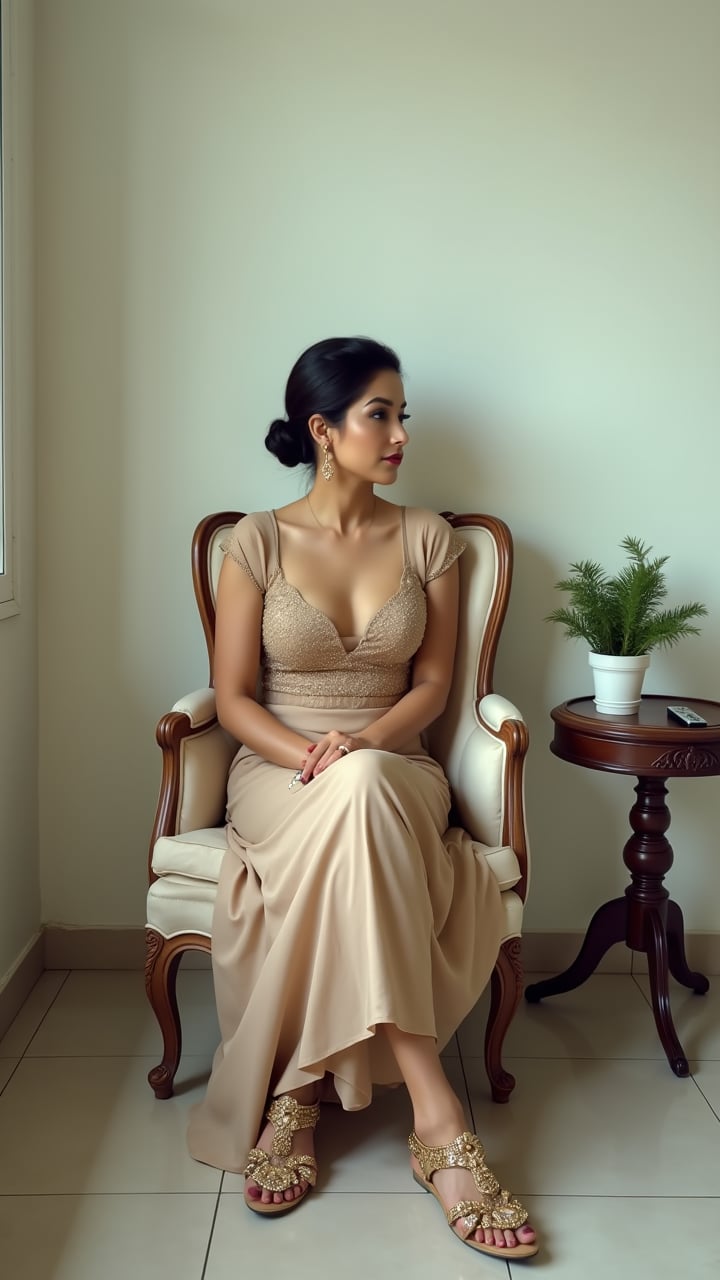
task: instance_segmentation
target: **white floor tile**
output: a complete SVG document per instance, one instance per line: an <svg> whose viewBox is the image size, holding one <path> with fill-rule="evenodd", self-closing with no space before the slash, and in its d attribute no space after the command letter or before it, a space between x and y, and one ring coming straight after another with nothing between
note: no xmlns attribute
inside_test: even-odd
<svg viewBox="0 0 720 1280"><path fill-rule="evenodd" d="M210 972L185 969L178 980L185 1046L174 1100L156 1102L145 1077L159 1059L159 1035L139 973L44 974L0 1045L0 1229L2 1273L28 1280L154 1279L200 1280L207 1243L212 1238L205 1280L262 1272L280 1280L384 1277L406 1269L415 1279L474 1280L478 1277L519 1280L540 1267L559 1280L676 1280L677 1275L707 1280L720 1274L720 1119L720 1049L720 980L701 998L673 984L671 1000L678 1032L690 1059L694 1078L680 1081L669 1071L644 994L648 979L598 974L576 991L532 1007L523 1002L506 1040L505 1062L519 1082L508 1106L492 1104L482 1056L487 996L460 1031L477 1129L486 1144L490 1166L526 1202L542 1238L541 1254L530 1266L486 1259L451 1238L438 1205L410 1179L406 1141L412 1117L405 1089L385 1092L363 1113L325 1107L318 1138L319 1186L297 1212L268 1222L252 1214L242 1202L243 1179L226 1174L213 1230L220 1173L190 1160L185 1143L187 1112L204 1091L217 1034ZM457 1091L464 1096L462 1065L451 1042L444 1065Z"/></svg>
<svg viewBox="0 0 720 1280"><path fill-rule="evenodd" d="M417 1280L507 1280L506 1263L481 1256L454 1239L434 1198L426 1194L391 1195L369 1194L326 1195L314 1191L296 1211L276 1219L263 1219L246 1208L240 1196L222 1196L210 1250L205 1280L226 1280L233 1276L261 1274L276 1280L362 1280L405 1275Z"/></svg>
<svg viewBox="0 0 720 1280"><path fill-rule="evenodd" d="M714 1061L691 1061L690 1066L696 1084L717 1116L720 1116L720 1062Z"/></svg>
<svg viewBox="0 0 720 1280"><path fill-rule="evenodd" d="M18 1063L19 1059L4 1058L0 1060L0 1093L12 1076L14 1070Z"/></svg>
<svg viewBox="0 0 720 1280"><path fill-rule="evenodd" d="M509 1059L505 1065L516 1076L517 1086L508 1105L500 1106L489 1101L481 1059L465 1059L477 1130L502 1183L518 1194L581 1195L680 1195L720 1196L720 1125L692 1080L675 1078L664 1060L624 1061Z"/></svg>
<svg viewBox="0 0 720 1280"><path fill-rule="evenodd" d="M710 990L701 997L670 979L670 1002L673 1021L679 1038L688 1059L720 1059L720 977L710 978ZM635 980L649 1003L650 999L650 984L647 975L636 975Z"/></svg>
<svg viewBox="0 0 720 1280"><path fill-rule="evenodd" d="M113 971L73 971L26 1051L31 1056L144 1056L161 1053L161 1038L158 1025L147 999L142 973ZM181 971L178 976L177 991L182 1024L183 1052L192 1055L213 1053L219 1041L211 972L198 970Z"/></svg>
<svg viewBox="0 0 720 1280"><path fill-rule="evenodd" d="M406 1089L401 1087L381 1093L370 1106L362 1111L345 1112L338 1106L324 1106L318 1127L317 1154L319 1169L317 1191L326 1193L371 1192L423 1193L413 1181L409 1168L408 1136L412 1128L412 1112ZM447 1059L444 1063L446 1074L466 1107L467 1099L461 1068L457 1059ZM223 1193L243 1193L245 1181L240 1175L226 1174L223 1183Z"/></svg>
<svg viewBox="0 0 720 1280"><path fill-rule="evenodd" d="M25 1280L105 1280L154 1280L172 1275L173 1280L200 1280L217 1198L211 1194L161 1195L84 1195L0 1197L0 1238L2 1242L3 1274Z"/></svg>
<svg viewBox="0 0 720 1280"><path fill-rule="evenodd" d="M47 971L43 973L4 1036L0 1041L0 1058L22 1056L60 989L68 976L68 971Z"/></svg>
<svg viewBox="0 0 720 1280"><path fill-rule="evenodd" d="M681 1277L690 1277L694 1280L715 1280L720 1273L720 1236L717 1230L720 1201L712 1199L681 1199L676 1195L667 1199L650 1199L635 1197L528 1197L525 1202L541 1238L541 1249L532 1266L556 1280L648 1280L677 1280ZM529 1270L526 1264L510 1264L511 1280L527 1280Z"/></svg>
<svg viewBox="0 0 720 1280"><path fill-rule="evenodd" d="M522 998L507 1034L503 1053L504 1057L577 1058L632 1058L665 1057L657 1035L653 1016L641 992L628 975L594 975L580 987L571 992L546 998L539 1004L532 1005ZM486 996L464 1022L458 1033L462 1053L482 1057L488 1004ZM552 975L527 974L527 985Z"/></svg>
<svg viewBox="0 0 720 1280"><path fill-rule="evenodd" d="M206 1058L185 1057L178 1076L179 1095L167 1101L156 1101L145 1078L154 1059L60 1058L45 1059L24 1058L0 1098L0 1194L30 1194L213 1191L220 1186L220 1173L192 1160L186 1150L185 1135L189 1106L202 1097L209 1064Z"/></svg>

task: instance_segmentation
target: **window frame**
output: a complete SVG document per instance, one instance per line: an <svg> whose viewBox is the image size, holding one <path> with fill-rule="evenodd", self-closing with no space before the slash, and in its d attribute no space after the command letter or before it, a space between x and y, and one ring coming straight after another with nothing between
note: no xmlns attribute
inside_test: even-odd
<svg viewBox="0 0 720 1280"><path fill-rule="evenodd" d="M13 0L0 0L0 511L2 559L0 563L0 619L19 613L15 525L13 517L14 481L13 450L14 401L13 392L13 337L8 324L8 316L12 315L12 247L13 239L12 196L8 176L12 169L14 151L13 142L13 105L12 100L14 77L12 41Z"/></svg>

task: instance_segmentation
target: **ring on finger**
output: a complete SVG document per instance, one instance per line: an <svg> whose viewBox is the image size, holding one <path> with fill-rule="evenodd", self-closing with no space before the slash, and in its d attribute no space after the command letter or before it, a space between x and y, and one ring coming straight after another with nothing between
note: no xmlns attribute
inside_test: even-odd
<svg viewBox="0 0 720 1280"><path fill-rule="evenodd" d="M350 747L346 742L345 744L341 744L337 747L337 751L345 755L350 754Z"/></svg>

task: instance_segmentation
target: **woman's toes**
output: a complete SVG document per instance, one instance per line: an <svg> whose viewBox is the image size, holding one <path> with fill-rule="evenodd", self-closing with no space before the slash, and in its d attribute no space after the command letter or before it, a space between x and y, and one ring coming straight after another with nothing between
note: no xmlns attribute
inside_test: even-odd
<svg viewBox="0 0 720 1280"><path fill-rule="evenodd" d="M518 1228L516 1235L519 1242L523 1244L531 1244L535 1242L536 1238L536 1234L533 1228L528 1224L524 1224L522 1227Z"/></svg>
<svg viewBox="0 0 720 1280"><path fill-rule="evenodd" d="M505 1243L508 1248L512 1248L516 1246L517 1240L515 1233L511 1230L505 1230L504 1235Z"/></svg>
<svg viewBox="0 0 720 1280"><path fill-rule="evenodd" d="M261 1195L261 1190L257 1184L249 1181L247 1185L247 1194L249 1199L256 1200L260 1199Z"/></svg>
<svg viewBox="0 0 720 1280"><path fill-rule="evenodd" d="M504 1232L501 1230L495 1229L493 1233L494 1238L493 1242L496 1247L502 1248L506 1247L506 1242Z"/></svg>
<svg viewBox="0 0 720 1280"><path fill-rule="evenodd" d="M282 1194L283 1199L286 1201L290 1201L294 1200L295 1196L295 1189L291 1187L286 1189Z"/></svg>

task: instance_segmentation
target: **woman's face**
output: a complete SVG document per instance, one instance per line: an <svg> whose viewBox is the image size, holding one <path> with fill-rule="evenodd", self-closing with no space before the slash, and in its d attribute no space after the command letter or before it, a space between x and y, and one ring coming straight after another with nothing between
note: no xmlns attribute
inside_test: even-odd
<svg viewBox="0 0 720 1280"><path fill-rule="evenodd" d="M404 424L409 415L405 413L406 404L402 380L397 372L390 370L384 370L375 375L357 401L350 406L341 428L328 427L328 439L331 445L335 466L374 484L390 484L395 483L408 437Z"/></svg>

